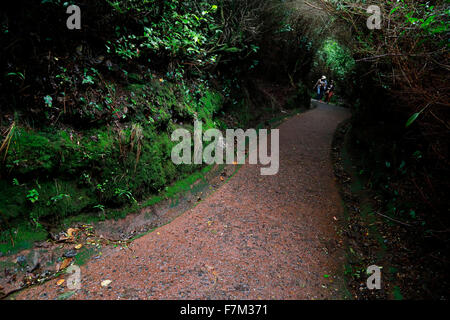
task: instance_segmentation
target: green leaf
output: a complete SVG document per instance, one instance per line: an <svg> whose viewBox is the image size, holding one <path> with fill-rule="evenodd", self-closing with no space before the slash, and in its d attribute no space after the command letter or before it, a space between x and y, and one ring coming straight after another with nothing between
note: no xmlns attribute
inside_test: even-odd
<svg viewBox="0 0 450 320"><path fill-rule="evenodd" d="M390 15L396 12L400 7L396 7L392 9L390 13Z"/></svg>
<svg viewBox="0 0 450 320"><path fill-rule="evenodd" d="M230 47L232 48L228 48L223 51L230 52L237 52L241 51L241 50L235 47Z"/></svg>
<svg viewBox="0 0 450 320"><path fill-rule="evenodd" d="M426 21L421 24L421 28L425 28L424 29L426 28L434 21L435 17L436 16L431 16L429 17L428 17Z"/></svg>
<svg viewBox="0 0 450 320"><path fill-rule="evenodd" d="M23 80L25 79L25 75L24 77L23 73L19 72L10 72L12 73L8 73L7 76L14 76L18 77Z"/></svg>
<svg viewBox="0 0 450 320"><path fill-rule="evenodd" d="M416 112L418 113L415 113L410 117L406 123L406 127L405 125L406 128L410 126L419 116L421 112Z"/></svg>

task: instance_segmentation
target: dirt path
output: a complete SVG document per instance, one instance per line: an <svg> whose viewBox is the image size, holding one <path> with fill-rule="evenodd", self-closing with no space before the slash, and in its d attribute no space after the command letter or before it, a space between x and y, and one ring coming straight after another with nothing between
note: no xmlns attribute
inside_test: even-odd
<svg viewBox="0 0 450 320"><path fill-rule="evenodd" d="M341 202L334 179L330 157L331 142L337 124L350 115L345 109L320 104L316 109L289 119L280 126L280 172L274 176L260 176L260 166L244 165L231 180L208 198L167 225L134 241L127 250L118 248L99 259L94 259L81 267L82 287L72 295L70 299L325 299L342 298L344 293L342 279L338 274L342 271L343 259L339 237L336 232L342 213ZM71 290L62 286L58 287L55 279L21 292L15 299L53 299ZM102 280L112 280L108 287L101 286Z"/></svg>

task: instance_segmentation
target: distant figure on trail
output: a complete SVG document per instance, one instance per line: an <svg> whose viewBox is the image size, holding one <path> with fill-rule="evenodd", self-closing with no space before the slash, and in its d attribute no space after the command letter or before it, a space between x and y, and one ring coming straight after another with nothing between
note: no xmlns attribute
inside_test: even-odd
<svg viewBox="0 0 450 320"><path fill-rule="evenodd" d="M326 76L322 76L316 83L313 89L313 90L316 89L317 91L317 99L321 102L327 87L327 83Z"/></svg>
<svg viewBox="0 0 450 320"><path fill-rule="evenodd" d="M325 94L325 99L326 103L329 103L334 93L335 86L334 84L334 80L331 80L330 83L327 88Z"/></svg>

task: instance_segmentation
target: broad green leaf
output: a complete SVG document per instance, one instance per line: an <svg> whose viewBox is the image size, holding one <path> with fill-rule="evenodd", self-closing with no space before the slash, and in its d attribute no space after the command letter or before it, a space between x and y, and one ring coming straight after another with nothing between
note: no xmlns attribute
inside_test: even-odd
<svg viewBox="0 0 450 320"><path fill-rule="evenodd" d="M419 116L421 112L416 112L418 113L415 113L410 117L406 123L406 126L404 127L409 127Z"/></svg>

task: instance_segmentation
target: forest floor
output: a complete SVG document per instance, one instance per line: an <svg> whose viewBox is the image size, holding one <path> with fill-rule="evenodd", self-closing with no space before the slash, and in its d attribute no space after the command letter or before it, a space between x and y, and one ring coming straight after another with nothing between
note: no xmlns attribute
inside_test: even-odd
<svg viewBox="0 0 450 320"><path fill-rule="evenodd" d="M280 125L280 168L278 174L270 176L260 175L261 165L243 165L230 179L214 192L171 222L152 231L124 246L115 246L81 266L81 290L69 290L61 280L70 276L66 274L19 292L13 299L269 299L343 299L348 297L342 267L345 263L344 240L339 231L344 212L330 156L333 135L339 123L350 117L349 111L343 108L318 103L317 108L290 118Z"/></svg>

